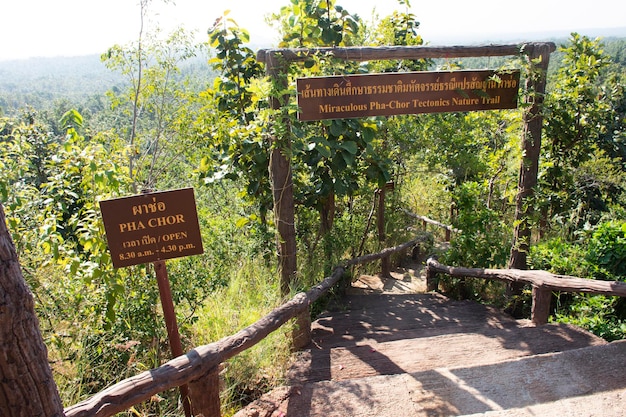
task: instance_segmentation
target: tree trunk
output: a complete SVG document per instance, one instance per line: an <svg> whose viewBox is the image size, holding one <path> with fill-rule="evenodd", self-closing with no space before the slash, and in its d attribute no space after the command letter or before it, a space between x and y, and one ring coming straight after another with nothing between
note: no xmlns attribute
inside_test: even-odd
<svg viewBox="0 0 626 417"><path fill-rule="evenodd" d="M33 297L24 280L13 243L6 226L4 210L0 203L0 416L7 417L64 416L62 404L48 361L47 350L40 332L38 319L35 314Z"/></svg>
<svg viewBox="0 0 626 417"><path fill-rule="evenodd" d="M335 194L332 190L327 197L323 200L322 205L319 211L320 215L320 235L324 245L324 268L323 266L324 277L332 273L333 265L333 259L334 247L331 233L334 221L336 208L335 203Z"/></svg>
<svg viewBox="0 0 626 417"><path fill-rule="evenodd" d="M527 269L527 256L530 245L531 231L531 219L533 215L533 204L532 200L534 188L537 184L538 169L541 146L541 135L543 118L541 112L545 91L547 70L549 62L550 54L554 49L554 45L547 43L528 44L525 48L530 69L526 79L526 94L525 101L528 106L523 115L524 126L521 140L522 153L518 181L518 193L516 199L514 238L509 261L509 269ZM509 288L509 294L519 293L521 289L520 284L514 283Z"/></svg>
<svg viewBox="0 0 626 417"><path fill-rule="evenodd" d="M293 186L292 171L290 162L291 144L288 137L273 137L269 168L270 178L272 186L274 206L274 213L277 230L277 243L281 275L281 292L284 296L290 293L290 285L296 274L297 268L295 227L295 207L293 195ZM270 54L266 60L266 71L274 83L279 84L278 90L283 91L287 90L286 79L287 68L279 54ZM272 109L281 109L281 102L278 98L272 97L270 103ZM275 120L274 123L289 123L285 117L280 120Z"/></svg>
<svg viewBox="0 0 626 417"><path fill-rule="evenodd" d="M384 248L386 244L386 234L385 225L386 221L385 216L385 209L386 187L384 186L379 189L379 197L377 217L377 225L378 237L380 249ZM387 278L391 277L391 266L389 257L383 257L381 260L381 276Z"/></svg>

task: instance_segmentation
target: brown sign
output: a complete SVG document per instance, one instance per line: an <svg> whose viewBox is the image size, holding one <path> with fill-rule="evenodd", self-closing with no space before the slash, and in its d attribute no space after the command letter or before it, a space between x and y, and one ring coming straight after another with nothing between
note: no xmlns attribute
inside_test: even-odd
<svg viewBox="0 0 626 417"><path fill-rule="evenodd" d="M489 70L474 71L389 73L366 75L351 75L305 78L297 79L297 92L300 120L315 120L425 113L504 109L516 108L520 75L520 71L500 72Z"/></svg>
<svg viewBox="0 0 626 417"><path fill-rule="evenodd" d="M193 189L189 188L177 190L149 193L123 198L101 201L100 205L113 266L116 268L203 253L202 243Z"/></svg>

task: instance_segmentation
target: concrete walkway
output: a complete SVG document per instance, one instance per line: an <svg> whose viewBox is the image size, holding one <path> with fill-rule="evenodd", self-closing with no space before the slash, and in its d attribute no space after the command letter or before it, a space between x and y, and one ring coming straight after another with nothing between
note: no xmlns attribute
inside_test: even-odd
<svg viewBox="0 0 626 417"><path fill-rule="evenodd" d="M404 294L393 291L394 283L382 282L382 288L376 288L375 279L366 287L352 291L341 304L341 308L323 315L312 325L313 342L307 349L299 353L288 375L288 383L237 413L237 417L250 416L330 417L369 416L373 417L481 415L492 416L622 416L626 407L626 341L609 344L593 335L574 326L552 325L534 327L527 321L518 321L495 309L472 302L450 300L439 294ZM406 281L400 276L395 281Z"/></svg>

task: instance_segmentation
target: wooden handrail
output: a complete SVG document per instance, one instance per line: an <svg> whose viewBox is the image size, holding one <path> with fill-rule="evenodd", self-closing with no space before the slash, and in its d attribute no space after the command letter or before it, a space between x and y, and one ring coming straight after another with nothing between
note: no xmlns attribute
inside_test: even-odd
<svg viewBox="0 0 626 417"><path fill-rule="evenodd" d="M300 293L256 322L233 335L224 338L216 342L195 348L186 354L171 360L158 368L147 371L126 379L102 391L91 398L65 409L65 417L107 417L127 409L161 392L181 385L202 377L227 360L258 343L292 318L299 312L304 310L340 279L346 269L340 266L322 282L305 293Z"/></svg>
<svg viewBox="0 0 626 417"><path fill-rule="evenodd" d="M535 325L547 324L551 291L576 292L626 297L626 283L615 281L608 281L585 279L571 276L554 274L541 270L495 269L470 268L446 266L442 264L430 257L427 261L427 290L433 290L437 287L434 278L434 273L443 273L457 277L468 277L498 280L533 285L531 319Z"/></svg>
<svg viewBox="0 0 626 417"><path fill-rule="evenodd" d="M447 225L437 221L424 216L418 215L406 209L402 209L401 211L410 217L423 221L423 222L431 224L444 229L451 232L458 233L462 233L461 229L454 228L453 226Z"/></svg>
<svg viewBox="0 0 626 417"><path fill-rule="evenodd" d="M349 266L373 261L407 249L419 243L423 238L419 237L410 241L374 254L367 255L347 261L342 265L335 267L331 275L305 293L298 293L294 297L251 325L232 335L215 342L195 348L186 354L173 359L158 368L147 371L126 379L98 393L92 397L65 409L65 417L108 417L125 410L161 392L199 379L213 372L223 362L252 347L274 331L303 311L339 281Z"/></svg>

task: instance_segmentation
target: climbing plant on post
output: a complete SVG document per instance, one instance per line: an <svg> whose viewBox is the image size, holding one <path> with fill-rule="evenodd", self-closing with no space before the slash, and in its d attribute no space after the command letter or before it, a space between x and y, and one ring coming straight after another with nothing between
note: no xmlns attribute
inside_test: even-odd
<svg viewBox="0 0 626 417"><path fill-rule="evenodd" d="M293 182L290 158L291 154L291 142L289 138L288 118L283 116L280 110L284 102L289 99L284 94L287 90L287 66L280 53L276 52L267 55L266 65L266 72L274 84L274 93L270 99L270 105L272 109L277 110L276 116L279 120L274 120L274 126L271 143L269 170L274 204L274 212L277 231L277 243L279 255L281 272L281 291L284 296L289 293L291 283L297 271Z"/></svg>
<svg viewBox="0 0 626 417"><path fill-rule="evenodd" d="M270 108L276 111L274 125L272 132L269 171L274 204L274 213L277 232L277 244L281 274L280 283L281 293L285 295L289 294L291 285L297 273L297 267L295 221L295 209L291 160L291 146L289 122L288 116L281 111L289 98L287 92L287 80L288 64L279 52L270 52L266 57L266 71L274 86L274 92L270 98ZM292 338L294 347L300 349L310 342L310 315L308 308L296 317L296 324Z"/></svg>
<svg viewBox="0 0 626 417"><path fill-rule="evenodd" d="M4 417L40 416L59 417L64 416L62 404L48 361L47 351L39 327L39 323L34 311L34 299L24 279L19 265L16 251L6 225L3 207L0 203L0 415Z"/></svg>
<svg viewBox="0 0 626 417"><path fill-rule="evenodd" d="M526 94L524 99L525 107L523 115L523 129L521 141L522 156L518 179L518 191L516 199L516 205L514 225L514 236L509 263L509 268L516 269L527 269L527 256L530 245L531 231L531 226L530 222L533 215L533 204L531 200L537 183L538 169L541 146L541 136L543 117L541 112L545 92L547 71L551 52L556 49L553 43L530 43L524 45L521 52L526 55L527 63L527 71L525 85ZM514 294L520 292L521 288L520 284L512 284L509 288L509 293Z"/></svg>

